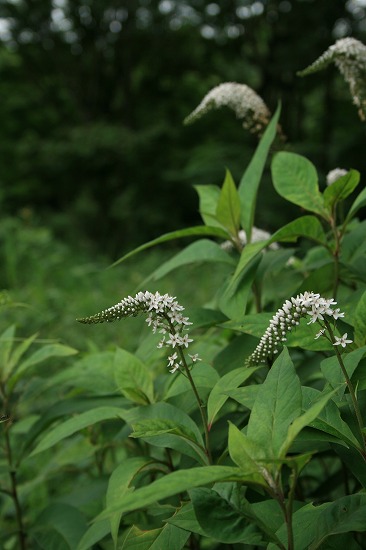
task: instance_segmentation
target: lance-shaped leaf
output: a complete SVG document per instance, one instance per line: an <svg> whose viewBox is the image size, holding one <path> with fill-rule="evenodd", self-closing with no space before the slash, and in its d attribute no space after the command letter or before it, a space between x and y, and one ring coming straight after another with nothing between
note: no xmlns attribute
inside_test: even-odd
<svg viewBox="0 0 366 550"><path fill-rule="evenodd" d="M140 246L126 254L111 265L113 267L121 263L131 257L147 249L162 243L171 241L175 239L197 236L209 236L227 239L227 233L224 229L217 227L212 227L204 225L205 226L197 226L183 229L167 233Z"/></svg>
<svg viewBox="0 0 366 550"><path fill-rule="evenodd" d="M282 458L282 448L287 438L288 430L292 422L300 416L302 400L301 385L286 347L282 352L274 363L259 391L249 420L247 434L249 439L255 442L264 452L266 457L270 459L277 459Z"/></svg>
<svg viewBox="0 0 366 550"><path fill-rule="evenodd" d="M135 526L131 527L123 541L123 550L160 550L164 549L175 550L182 550L191 534L187 531L179 528L172 524L166 523L163 527L150 530L142 530Z"/></svg>
<svg viewBox="0 0 366 550"><path fill-rule="evenodd" d="M201 467L180 470L167 475L153 482L148 485L137 489L133 492L122 496L113 506L109 507L97 517L97 521L110 517L117 512L122 513L130 512L150 505L156 502L196 487L204 486L204 485L218 481L232 480L237 481L245 481L247 477L251 479L251 471L247 475L243 473L237 468L225 466L205 466Z"/></svg>
<svg viewBox="0 0 366 550"><path fill-rule="evenodd" d="M363 346L366 342L366 290L361 297L357 305L354 318L354 329L355 327L354 338L355 344L358 346Z"/></svg>
<svg viewBox="0 0 366 550"><path fill-rule="evenodd" d="M359 193L359 194L354 201L347 215L344 223L347 224L355 215L358 211L360 209L366 206L366 188Z"/></svg>
<svg viewBox="0 0 366 550"><path fill-rule="evenodd" d="M202 218L206 226L218 227L222 229L222 225L217 221L216 214L217 206L221 190L220 190L219 186L213 185L195 185L194 187L198 194L199 198L199 211Z"/></svg>
<svg viewBox="0 0 366 550"><path fill-rule="evenodd" d="M252 477L252 482L263 486L267 486L266 479L262 476L267 474L266 469L263 463L266 457L266 450L260 446L237 428L234 424L229 423L229 440L228 447L230 456L234 463L244 472L250 472Z"/></svg>
<svg viewBox="0 0 366 550"><path fill-rule="evenodd" d="M337 395L341 400L346 388L346 382L337 358L336 355L323 360L320 365L322 373L331 386L333 388L337 390ZM344 365L349 377L351 377L366 352L366 345L342 356Z"/></svg>
<svg viewBox="0 0 366 550"><path fill-rule="evenodd" d="M245 172L240 182L238 190L241 204L241 224L247 236L248 242L250 242L255 213L257 196L259 186L269 151L277 131L277 126L281 109L279 105L277 110L269 123Z"/></svg>
<svg viewBox="0 0 366 550"><path fill-rule="evenodd" d="M225 228L226 228L231 235L236 236L239 230L240 216L240 198L231 174L227 169L226 175L217 204L216 213L216 220Z"/></svg>

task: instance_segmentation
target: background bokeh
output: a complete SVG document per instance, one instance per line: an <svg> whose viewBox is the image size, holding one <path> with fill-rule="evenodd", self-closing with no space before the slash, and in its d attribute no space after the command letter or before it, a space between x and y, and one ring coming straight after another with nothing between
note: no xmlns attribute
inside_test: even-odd
<svg viewBox="0 0 366 550"><path fill-rule="evenodd" d="M226 166L239 179L257 144L256 137L244 131L232 112L225 110L214 112L187 128L181 123L212 87L227 80L244 83L255 89L273 111L280 99L283 106L281 123L288 140L285 147L307 156L317 165L323 186L325 174L336 166L364 170L364 126L359 120L346 85L334 66L316 75L300 79L295 72L306 67L339 38L350 35L366 43L366 2L362 0L227 0L216 2L197 0L33 0L1 0L0 6L0 208L2 217L14 217L24 226L47 225L63 242L94 251L102 251L115 260L125 251L164 232L199 222L193 184L221 184ZM283 211L270 187L264 183L257 224L271 231L292 216L291 212Z"/></svg>

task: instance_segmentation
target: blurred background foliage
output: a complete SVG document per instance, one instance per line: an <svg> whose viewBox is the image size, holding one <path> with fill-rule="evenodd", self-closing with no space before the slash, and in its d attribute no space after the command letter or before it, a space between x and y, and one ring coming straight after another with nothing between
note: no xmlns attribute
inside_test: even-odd
<svg viewBox="0 0 366 550"><path fill-rule="evenodd" d="M288 140L286 147L308 156L316 165L322 177L335 166L364 170L364 127L359 121L347 87L334 67L303 80L295 75L314 60L338 38L352 36L366 43L366 2L362 0L227 0L216 2L197 0L0 0L0 207L2 217L15 216L26 226L45 224L64 242L80 243L81 248L105 253L116 259L125 251L163 232L199 222L193 184L221 184L226 166L239 179L256 146L256 138L244 131L231 112L214 112L187 128L181 123L212 87L224 81L244 82L258 92L273 112L279 99L283 105L281 123ZM257 223L269 231L291 217L267 185Z"/></svg>

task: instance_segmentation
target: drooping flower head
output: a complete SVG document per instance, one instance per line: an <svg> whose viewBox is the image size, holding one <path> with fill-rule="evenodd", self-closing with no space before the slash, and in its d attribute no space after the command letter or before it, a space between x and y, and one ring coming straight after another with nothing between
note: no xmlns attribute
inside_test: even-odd
<svg viewBox="0 0 366 550"><path fill-rule="evenodd" d="M366 119L366 46L361 42L351 37L347 37L336 41L336 43L331 46L314 62L309 67L297 73L301 76L305 76L323 69L331 63L334 62L345 80L348 83L354 104L358 107L359 116L364 122Z"/></svg>
<svg viewBox="0 0 366 550"><path fill-rule="evenodd" d="M185 308L177 302L176 298L167 294L161 295L159 292L153 293L146 291L137 293L134 297L129 296L123 299L117 304L94 315L89 317L77 319L80 322L86 324L94 324L114 321L129 317L134 317L140 314L147 314L146 321L154 333L158 332L163 335L158 344L158 348L169 347L180 349L188 348L189 344L194 341L189 336L187 332L188 326L192 324L189 319L182 314ZM168 358L168 364L169 370L173 373L182 367L182 363L176 351ZM196 355L191 356L192 363L200 359Z"/></svg>
<svg viewBox="0 0 366 550"><path fill-rule="evenodd" d="M255 133L260 135L270 120L271 114L268 108L260 96L252 89L246 85L232 82L228 82L219 85L212 89L203 99L194 111L185 119L184 123L189 124L194 122L212 109L218 109L222 107L227 107L231 109L235 112L237 118L243 121L243 127Z"/></svg>
<svg viewBox="0 0 366 550"><path fill-rule="evenodd" d="M300 318L308 316L310 317L308 324L319 322L322 328L315 337L315 339L325 335L326 330L322 323L326 319L330 318L334 320L344 317L344 313L338 308L334 308L336 302L332 299L326 299L315 293L307 291L287 300L271 319L269 325L256 348L252 354L247 360L247 364L256 364L265 363L269 357L271 359L279 352L279 348L287 339L287 333L300 324ZM347 333L340 338L336 336L333 345L342 345L344 348L348 343L352 343L352 340L347 340Z"/></svg>
<svg viewBox="0 0 366 550"><path fill-rule="evenodd" d="M348 172L347 170L340 168L336 168L330 171L329 171L326 177L326 182L327 186L331 185L336 181L347 174Z"/></svg>

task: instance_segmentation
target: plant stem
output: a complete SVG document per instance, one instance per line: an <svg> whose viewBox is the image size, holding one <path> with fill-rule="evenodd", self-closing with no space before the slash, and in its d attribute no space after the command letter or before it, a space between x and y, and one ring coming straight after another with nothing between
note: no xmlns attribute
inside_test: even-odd
<svg viewBox="0 0 366 550"><path fill-rule="evenodd" d="M342 357L337 347L338 346L334 346L337 358L348 388L349 392L353 405L354 411L357 421L361 437L362 447L362 456L366 462L366 446L365 439L363 431L364 427L364 424L359 406L356 396L356 393L353 385L345 367ZM335 342L334 334L331 327L329 322L327 320L323 320L326 326L332 342L334 344Z"/></svg>
<svg viewBox="0 0 366 550"><path fill-rule="evenodd" d="M11 444L9 434L9 429L10 425L4 426L5 443L6 453L8 462L9 470L10 481L11 487L9 493L13 500L15 509L18 528L19 548L22 550L26 550L26 535L23 522L22 516L22 512L19 501L17 489L16 472L13 462Z"/></svg>
<svg viewBox="0 0 366 550"><path fill-rule="evenodd" d="M208 423L206 414L205 407L199 395L192 376L188 366L182 349L178 346L178 352L182 361L184 367L185 373L189 381L198 404L201 416L203 426L205 435L205 450L209 463L212 464L212 457L210 449Z"/></svg>
<svg viewBox="0 0 366 550"><path fill-rule="evenodd" d="M338 231L336 226L335 215L335 211L334 211L330 222L335 242L335 247L332 252L334 263L334 270L333 293L333 298L336 299L339 283L339 264L340 242L340 235Z"/></svg>

